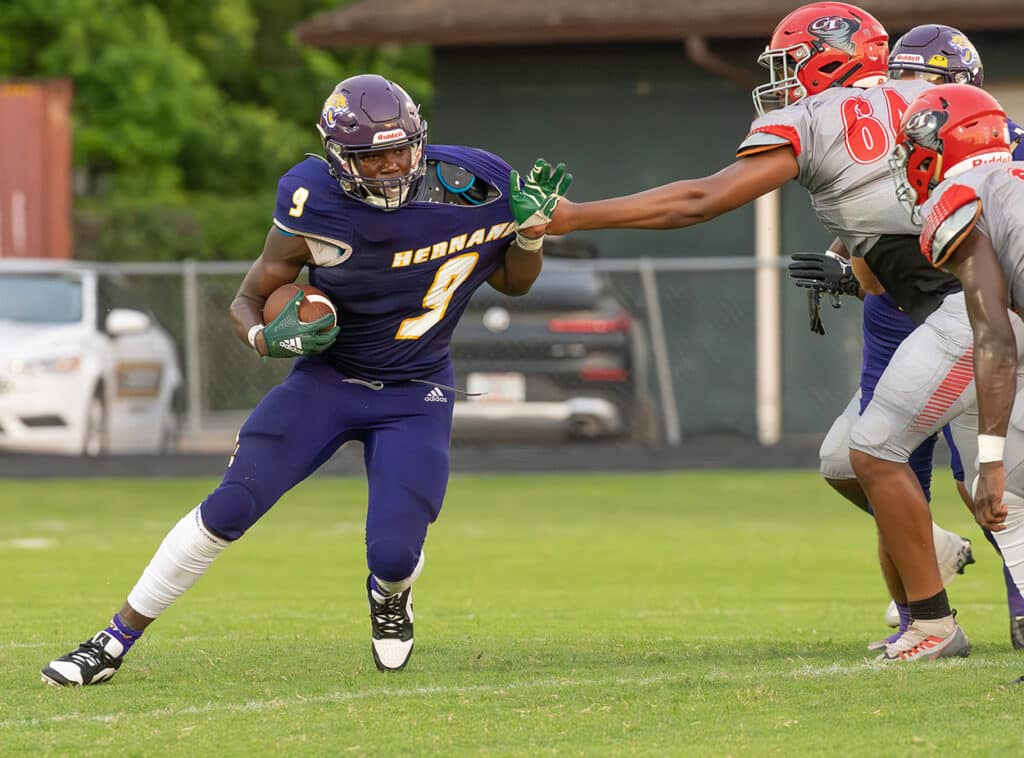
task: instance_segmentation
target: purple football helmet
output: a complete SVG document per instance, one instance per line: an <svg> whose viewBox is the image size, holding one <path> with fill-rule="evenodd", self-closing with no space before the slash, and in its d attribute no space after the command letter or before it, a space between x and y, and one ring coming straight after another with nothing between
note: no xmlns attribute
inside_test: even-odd
<svg viewBox="0 0 1024 758"><path fill-rule="evenodd" d="M966 35L952 27L935 24L916 26L902 36L891 49L888 64L890 78L898 79L905 70L915 72L918 77L932 79L937 83L952 83L969 84L981 87L983 80L983 67L979 54Z"/></svg>
<svg viewBox="0 0 1024 758"><path fill-rule="evenodd" d="M427 124L419 115L419 107L400 86L378 75L359 75L344 80L337 85L325 102L317 125L332 172L343 190L352 197L384 210L395 210L411 200L426 171L425 151ZM385 149L408 147L412 150L412 164L409 173L401 176L372 178L363 176L359 166L362 155Z"/></svg>

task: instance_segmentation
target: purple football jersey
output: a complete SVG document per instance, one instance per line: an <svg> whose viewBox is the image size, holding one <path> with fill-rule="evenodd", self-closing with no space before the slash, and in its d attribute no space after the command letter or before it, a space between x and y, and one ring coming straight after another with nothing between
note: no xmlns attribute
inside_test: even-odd
<svg viewBox="0 0 1024 758"><path fill-rule="evenodd" d="M1010 147L1014 161L1024 162L1024 128L1017 124L1012 120L1008 118L1007 122L1009 133L1010 143Z"/></svg>
<svg viewBox="0 0 1024 758"><path fill-rule="evenodd" d="M499 268L516 231L508 197L510 166L495 155L475 148L429 145L426 158L460 166L499 191L496 198L480 205L455 205L413 200L395 211L384 211L345 195L323 160L311 157L293 167L280 179L274 223L283 232L306 237L317 263L310 267L310 282L327 294L338 310L340 334L323 357L344 375L366 380L401 381L432 375L450 363L450 337L473 292Z"/></svg>

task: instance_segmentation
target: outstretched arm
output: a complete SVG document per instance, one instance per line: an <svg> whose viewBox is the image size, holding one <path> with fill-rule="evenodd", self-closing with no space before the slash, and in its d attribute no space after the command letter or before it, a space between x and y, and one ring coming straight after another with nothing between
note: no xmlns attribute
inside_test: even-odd
<svg viewBox="0 0 1024 758"><path fill-rule="evenodd" d="M792 146L787 145L741 158L712 176L675 182L630 195L590 202L574 203L564 200L559 203L547 232L551 234L563 234L580 230L612 228L665 229L686 227L712 219L728 211L735 209L780 186L798 175L798 165Z"/></svg>

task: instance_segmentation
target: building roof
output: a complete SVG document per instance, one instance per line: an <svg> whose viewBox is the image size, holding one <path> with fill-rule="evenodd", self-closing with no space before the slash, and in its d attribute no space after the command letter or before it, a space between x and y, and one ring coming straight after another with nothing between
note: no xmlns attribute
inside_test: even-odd
<svg viewBox="0 0 1024 758"><path fill-rule="evenodd" d="M315 16L295 27L299 39L306 44L323 47L352 46L416 42L436 45L541 44L596 42L677 41L688 35L715 37L767 37L780 19L799 5L793 0L618 0L400 0L362 0ZM1024 2L1017 0L865 0L859 4L895 31L933 20L970 31L1024 28Z"/></svg>

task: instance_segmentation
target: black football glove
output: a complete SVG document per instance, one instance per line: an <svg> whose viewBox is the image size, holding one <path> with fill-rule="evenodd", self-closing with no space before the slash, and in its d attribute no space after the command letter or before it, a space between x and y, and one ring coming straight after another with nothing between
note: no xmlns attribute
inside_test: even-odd
<svg viewBox="0 0 1024 758"><path fill-rule="evenodd" d="M825 253L798 253L791 256L792 261L788 267L789 274L796 285L832 295L857 295L859 291L859 283L853 274L851 265L843 258L837 254L830 251Z"/></svg>

